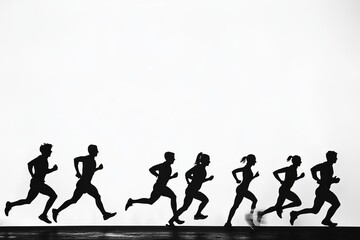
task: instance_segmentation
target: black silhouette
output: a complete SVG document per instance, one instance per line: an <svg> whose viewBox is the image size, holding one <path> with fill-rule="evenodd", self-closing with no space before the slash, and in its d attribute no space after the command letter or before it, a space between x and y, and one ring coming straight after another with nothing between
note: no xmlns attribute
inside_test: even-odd
<svg viewBox="0 0 360 240"><path fill-rule="evenodd" d="M178 219L181 214L188 209L194 199L201 201L201 204L199 205L197 213L194 216L194 220L198 220L207 218L208 216L201 213L202 211L209 201L205 195L199 191L203 183L209 181L213 180L214 176L210 176L209 178L206 178L207 173L205 168L209 165L210 161L210 156L201 152L197 156L196 163L195 161L195 166L186 172L185 176L188 186L186 189L184 201L183 206L175 212L173 216L169 221L167 226L174 226L174 222L181 224L185 222Z"/></svg>
<svg viewBox="0 0 360 240"><path fill-rule="evenodd" d="M297 174L297 169L301 164L301 158L296 155L294 156L288 156L287 161L292 160L293 165L283 168L279 169L273 172L275 178L281 183L281 187L279 189L279 195L275 206L270 207L264 211L259 211L257 221L261 224L261 218L265 215L271 212L276 211L277 215L282 219L282 213L284 209L299 206L301 205L301 201L295 193L290 190L296 180L303 178L305 175L303 172L299 177ZM286 199L293 201L287 205L283 205ZM285 173L284 180L281 179L279 175L281 173Z"/></svg>
<svg viewBox="0 0 360 240"><path fill-rule="evenodd" d="M162 195L171 199L171 207L174 214L177 209L176 195L174 193L170 188L166 186L169 180L177 177L178 173L177 172L172 175L171 176L172 172L171 165L174 163L175 159L174 153L170 152L167 152L163 155L166 161L160 164L154 166L149 169L150 173L157 177L157 180L153 187L153 191L151 193L150 198L133 199L129 198L125 207L125 211L131 206L136 203L143 204L152 204L156 202Z"/></svg>
<svg viewBox="0 0 360 240"><path fill-rule="evenodd" d="M57 222L57 218L59 213L66 208L72 204L76 203L80 199L84 193L87 193L94 198L95 198L97 207L101 211L104 221L116 215L116 213L110 213L105 210L102 202L101 197L96 187L91 184L92 177L96 171L103 169L103 165L101 163L97 168L95 158L98 154L98 149L96 145L89 145L88 149L89 155L85 156L78 157L74 159L74 163L76 172L76 176L79 180L76 185L76 188L72 197L72 198L66 201L57 209L54 208L52 211L54 221ZM82 174L79 170L79 165L80 161L82 164Z"/></svg>
<svg viewBox="0 0 360 240"><path fill-rule="evenodd" d="M32 177L30 184L30 189L26 198L27 199L23 199L13 202L7 202L5 209L5 215L8 216L9 212L13 207L26 204L30 204L37 196L40 193L49 196L49 198L45 206L43 213L39 217L39 219L47 223L51 223L47 216L49 210L55 201L57 197L57 195L53 189L45 183L45 176L50 173L58 169L57 165L55 165L50 169L47 167L49 166L48 159L52 152L52 145L47 143L41 145L40 148L41 155L34 159L28 163L28 168L29 172Z"/></svg>
<svg viewBox="0 0 360 240"><path fill-rule="evenodd" d="M236 196L233 205L230 210L227 221L225 224L225 227L231 227L231 221L237 209L242 201L244 197L248 199L252 202L250 213L246 215L246 219L252 228L254 227L253 220L252 216L257 203L257 199L253 193L248 190L251 181L255 178L259 176L258 172L254 175L251 169L251 167L255 165L256 161L256 157L252 154L250 154L242 158L241 163L246 161L246 165L242 168L238 168L232 171L232 174L235 179L237 183L240 183L236 190ZM236 173L243 172L243 177L242 181L238 179Z"/></svg>
<svg viewBox="0 0 360 240"><path fill-rule="evenodd" d="M316 180L319 185L315 192L316 196L315 198L313 207L305 209L298 211L292 211L290 214L290 222L292 226L299 215L310 213L315 214L319 212L325 201L331 204L331 206L322 222L322 224L330 227L334 227L338 224L332 222L331 219L335 212L340 207L340 203L338 199L334 193L330 191L330 186L335 183L339 183L340 178L336 177L337 176L333 177L334 172L333 168L333 164L337 162L337 153L333 151L328 151L326 154L327 161L317 165L312 168L311 171L312 177ZM318 172L320 173L320 177L318 176Z"/></svg>

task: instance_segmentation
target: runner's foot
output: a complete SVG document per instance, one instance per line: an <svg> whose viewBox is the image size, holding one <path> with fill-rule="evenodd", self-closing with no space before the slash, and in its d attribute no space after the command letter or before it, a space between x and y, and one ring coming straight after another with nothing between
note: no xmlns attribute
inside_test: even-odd
<svg viewBox="0 0 360 240"><path fill-rule="evenodd" d="M232 226L230 222L226 222L224 226L226 228L231 228Z"/></svg>
<svg viewBox="0 0 360 240"><path fill-rule="evenodd" d="M169 221L165 226L167 227L176 228L176 227L173 222L174 221Z"/></svg>
<svg viewBox="0 0 360 240"><path fill-rule="evenodd" d="M11 209L12 208L9 201L7 203L6 201L5 214L7 217L9 213L9 212Z"/></svg>
<svg viewBox="0 0 360 240"><path fill-rule="evenodd" d="M169 223L165 225L168 227L175 227L174 222L175 221L173 216L168 222Z"/></svg>
<svg viewBox="0 0 360 240"><path fill-rule="evenodd" d="M181 220L177 218L178 219L173 220L178 224L180 224L180 225L184 223L186 221Z"/></svg>
<svg viewBox="0 0 360 240"><path fill-rule="evenodd" d="M48 219L48 218L46 214L45 215L44 213L40 215L39 218L41 220L49 224L52 222Z"/></svg>
<svg viewBox="0 0 360 240"><path fill-rule="evenodd" d="M293 225L295 220L297 219L297 215L295 211L291 211L293 212L290 212L290 224Z"/></svg>
<svg viewBox="0 0 360 240"><path fill-rule="evenodd" d="M261 221L262 217L263 217L263 213L260 211L258 211L257 214L257 221L260 225Z"/></svg>
<svg viewBox="0 0 360 240"><path fill-rule="evenodd" d="M328 220L324 219L321 223L324 225L328 226L329 227L336 227L337 225L337 223L334 223L330 221L332 220Z"/></svg>
<svg viewBox="0 0 360 240"><path fill-rule="evenodd" d="M115 212L113 213L106 213L103 215L103 219L106 220L110 218L115 216L117 213Z"/></svg>
<svg viewBox="0 0 360 240"><path fill-rule="evenodd" d="M195 215L194 218L196 220L200 220L205 219L209 216L205 215L204 215L200 213L199 213Z"/></svg>
<svg viewBox="0 0 360 240"><path fill-rule="evenodd" d="M127 202L125 207L125 211L127 211L127 210L131 205L132 207L132 200L130 197Z"/></svg>
<svg viewBox="0 0 360 240"><path fill-rule="evenodd" d="M52 216L54 221L57 222L57 218L58 214L59 213L57 209L52 209Z"/></svg>
<svg viewBox="0 0 360 240"><path fill-rule="evenodd" d="M246 214L245 217L245 219L250 226L252 230L253 229L255 228L255 223L254 225L252 214L248 213L250 214Z"/></svg>
<svg viewBox="0 0 360 240"><path fill-rule="evenodd" d="M280 208L276 210L276 212L280 219L281 217L282 219L282 209Z"/></svg>

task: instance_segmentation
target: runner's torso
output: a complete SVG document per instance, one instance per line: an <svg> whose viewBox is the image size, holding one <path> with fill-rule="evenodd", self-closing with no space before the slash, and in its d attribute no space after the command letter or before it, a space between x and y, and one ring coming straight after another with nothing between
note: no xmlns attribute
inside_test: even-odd
<svg viewBox="0 0 360 240"><path fill-rule="evenodd" d="M159 166L159 171L157 180L155 184L155 185L160 186L166 186L171 176L172 172L171 166L165 162Z"/></svg>
<svg viewBox="0 0 360 240"><path fill-rule="evenodd" d="M191 182L190 181L189 187L195 189L200 189L202 185L206 178L207 173L206 172L205 167L200 165L198 165L193 168L194 170Z"/></svg>
<svg viewBox="0 0 360 240"><path fill-rule="evenodd" d="M333 173L334 173L332 164L327 163L329 162L325 162L321 164L320 175L320 187L325 188L330 188L330 187L333 182Z"/></svg>
<svg viewBox="0 0 360 240"><path fill-rule="evenodd" d="M35 172L34 170L33 180L43 182L45 181L45 177L48 172L48 159L41 155L39 156L33 160L32 160Z"/></svg>
<svg viewBox="0 0 360 240"><path fill-rule="evenodd" d="M86 182L91 182L91 181L96 170L96 162L94 158L90 156L87 156L83 157L78 157L82 160L80 160L82 163L82 171L80 180Z"/></svg>
<svg viewBox="0 0 360 240"><path fill-rule="evenodd" d="M282 187L288 188L290 189L293 185L297 177L297 169L293 166L289 166L288 168L287 166L285 173L285 177L284 181L282 185Z"/></svg>
<svg viewBox="0 0 360 240"><path fill-rule="evenodd" d="M252 180L254 175L250 167L245 167L243 171L243 179L241 183L242 186L249 186L249 185Z"/></svg>

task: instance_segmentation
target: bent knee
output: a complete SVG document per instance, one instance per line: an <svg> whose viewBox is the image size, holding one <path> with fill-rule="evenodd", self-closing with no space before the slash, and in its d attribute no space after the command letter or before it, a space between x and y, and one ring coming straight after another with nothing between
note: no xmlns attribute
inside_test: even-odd
<svg viewBox="0 0 360 240"><path fill-rule="evenodd" d="M312 211L313 214L315 214L319 213L321 208L313 208Z"/></svg>
<svg viewBox="0 0 360 240"><path fill-rule="evenodd" d="M339 208L341 205L342 204L338 201L333 204L334 207Z"/></svg>
<svg viewBox="0 0 360 240"><path fill-rule="evenodd" d="M58 195L55 193L51 195L50 198L55 200L56 198L57 200Z"/></svg>

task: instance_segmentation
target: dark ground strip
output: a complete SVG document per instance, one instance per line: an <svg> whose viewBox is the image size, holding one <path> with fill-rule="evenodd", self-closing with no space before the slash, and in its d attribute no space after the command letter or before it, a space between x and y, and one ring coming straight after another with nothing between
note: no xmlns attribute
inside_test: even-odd
<svg viewBox="0 0 360 240"><path fill-rule="evenodd" d="M107 240L118 239L134 239L147 240L156 239L203 240L211 239L222 240L232 240L239 239L243 240L258 239L302 240L333 240L356 239L360 236L360 227L339 227L335 228L317 227L263 227L252 230L248 227L235 227L230 230L220 227L193 227L189 226L179 227L174 229L165 227L155 226L76 226L62 227L59 226L55 227L0 227L0 239L17 239L26 240L30 239L51 240L82 239L86 240L99 239Z"/></svg>

